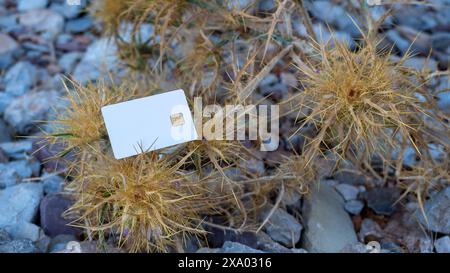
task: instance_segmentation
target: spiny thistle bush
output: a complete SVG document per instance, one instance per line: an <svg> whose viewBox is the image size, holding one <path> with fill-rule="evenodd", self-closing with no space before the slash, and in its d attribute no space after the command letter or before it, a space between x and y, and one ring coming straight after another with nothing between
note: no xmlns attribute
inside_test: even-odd
<svg viewBox="0 0 450 273"><path fill-rule="evenodd" d="M66 188L75 200L75 204L66 213L76 220L71 224L85 228L90 236L100 239L114 238L117 245L131 251L165 252L191 235L199 237L206 235L203 227L205 215L218 213L229 206L233 207L241 194L241 187L233 185L228 187L228 191L218 186L224 182L220 180L221 174L214 170L208 174L199 175L196 171L205 166L195 166L194 153L203 148L197 144L191 149L174 151L169 149L158 152L143 153L128 159L116 160L113 155L101 113L101 107L108 104L121 102L155 93L156 89L148 88L143 91L139 88L139 84L127 82L113 87L104 82L96 85L81 86L74 83L68 94L69 105L52 124L54 129L45 138L51 143L62 143L66 149L60 156L69 152L75 152L67 172L72 181ZM211 143L207 143L211 148L199 154L215 151L220 154L231 147L217 148ZM216 165L221 169L221 161L217 159Z"/></svg>
<svg viewBox="0 0 450 273"><path fill-rule="evenodd" d="M419 97L422 92L419 86L411 79L411 73L402 65L409 56L405 56L397 62L391 62L389 52L381 52L376 49L376 43L365 40L356 52L350 50L345 43L334 40L333 47L317 43L316 48L319 59L311 59L307 62L298 61L297 65L302 75L301 82L305 89L299 94L299 106L298 120L301 127L311 124L318 130L317 134L309 140L304 152L310 159L325 150L331 150L342 158L350 158L368 160L375 155L382 156L384 160L390 160L389 153L400 144L399 140L407 141L417 149L426 142L422 116L433 116L432 112L425 108Z"/></svg>
<svg viewBox="0 0 450 273"><path fill-rule="evenodd" d="M213 203L221 199L206 198L206 189L202 187L202 181L187 181L187 175L180 170L181 161L175 165L163 159L157 159L156 155L151 154L142 154L134 158L117 161L109 155L98 155L95 161L87 161L83 162L69 188L77 192L77 201L67 213L74 212L80 218L77 222L90 231L94 236L98 234L103 237L105 233L115 237L119 246L125 247L131 251L155 251L166 252L170 246L174 246L177 238L181 239L188 234L199 236L204 235L204 231L200 228L202 214L214 212Z"/></svg>
<svg viewBox="0 0 450 273"><path fill-rule="evenodd" d="M293 60L299 72L302 89L288 101L296 101L298 132L308 126L314 128L315 134L303 136L307 139L301 153L305 164L316 164L318 158L325 158L331 156L335 158L334 168L338 169L340 164L350 161L355 167L385 182L394 179L396 185L405 189L405 195L410 192L414 192L421 204L432 188L440 188L450 183L448 164L436 160L430 145L434 145L445 151L449 151L448 135L448 124L424 86L426 82L425 71L416 71L403 64L411 56L407 53L397 61L392 60L390 50L380 50L377 41L363 34L363 39L356 50L350 50L346 44L333 38L330 43L314 43L315 53L303 60L295 56ZM413 149L420 164L416 166L405 166L404 155L407 148ZM381 170L375 171L372 165L379 161L383 166Z"/></svg>

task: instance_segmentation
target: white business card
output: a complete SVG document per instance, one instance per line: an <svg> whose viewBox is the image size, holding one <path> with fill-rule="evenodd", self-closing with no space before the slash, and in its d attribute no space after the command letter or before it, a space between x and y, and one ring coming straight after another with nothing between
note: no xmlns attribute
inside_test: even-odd
<svg viewBox="0 0 450 273"><path fill-rule="evenodd" d="M190 109L188 105L186 97L183 90L177 90L156 95L102 107L102 113L114 155L116 159L120 159L136 155L142 152L152 151L194 140L198 138Z"/></svg>

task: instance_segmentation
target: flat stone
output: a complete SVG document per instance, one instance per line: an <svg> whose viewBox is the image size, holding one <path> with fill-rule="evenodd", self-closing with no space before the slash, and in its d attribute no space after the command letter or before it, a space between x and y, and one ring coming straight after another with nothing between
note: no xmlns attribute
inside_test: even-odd
<svg viewBox="0 0 450 273"><path fill-rule="evenodd" d="M450 187L448 187L443 190L435 195L425 202L424 207L426 218L426 220L423 214L419 209L416 213L416 215L422 225L429 230L449 235L450 233Z"/></svg>
<svg viewBox="0 0 450 273"><path fill-rule="evenodd" d="M295 245L300 239L301 232L303 228L301 224L291 215L281 208L277 208L268 221L264 227L265 232L275 241L280 243L288 247L294 247ZM264 221L269 214L271 209L266 209L260 217L260 221Z"/></svg>
<svg viewBox="0 0 450 273"><path fill-rule="evenodd" d="M0 33L0 69L5 69L10 65L14 62L13 61L14 53L18 50L19 46L17 42L12 38L8 35L3 33Z"/></svg>
<svg viewBox="0 0 450 273"><path fill-rule="evenodd" d="M81 2L80 0L80 5L68 5L65 3L61 4L57 3L52 3L50 7L51 10L61 14L66 18L69 19L73 19L79 16L79 15L82 11L83 7L85 7L85 1L83 0Z"/></svg>
<svg viewBox="0 0 450 273"><path fill-rule="evenodd" d="M6 142L10 142L12 139L9 128L3 120L4 119L0 119L0 145Z"/></svg>
<svg viewBox="0 0 450 273"><path fill-rule="evenodd" d="M5 92L15 97L20 96L30 91L32 87L36 84L37 78L37 70L35 66L30 63L26 61L22 61L17 63L8 70L4 78L5 88Z"/></svg>
<svg viewBox="0 0 450 273"><path fill-rule="evenodd" d="M450 114L450 91L446 91L448 92L442 92L438 94L437 95L438 100L437 103L438 106L442 111Z"/></svg>
<svg viewBox="0 0 450 273"><path fill-rule="evenodd" d="M401 190L397 188L374 188L368 190L365 194L365 199L366 197L368 207L372 209L375 213L383 215L390 215L394 212L396 207L395 202L399 199L401 194Z"/></svg>
<svg viewBox="0 0 450 273"><path fill-rule="evenodd" d="M350 217L344 208L343 198L331 187L323 183L317 188L313 188L310 198L305 198L302 212L305 226L305 232L302 236L302 247L309 252L340 252L347 244L353 244L357 242L357 237Z"/></svg>
<svg viewBox="0 0 450 273"><path fill-rule="evenodd" d="M68 167L66 162L70 162L74 160L74 153L69 152L62 157L56 156L65 151L65 148L61 142L51 143L45 139L39 138L35 138L33 142L33 150L32 154L41 162L45 170L50 173L55 172L63 172Z"/></svg>
<svg viewBox="0 0 450 273"><path fill-rule="evenodd" d="M358 193L359 193L359 189L356 187L348 184L342 183L343 184L339 184L335 187L337 191L341 194L345 201L347 201L357 199Z"/></svg>
<svg viewBox="0 0 450 273"><path fill-rule="evenodd" d="M254 249L242 244L236 242L226 241L222 247L223 248L201 248L196 252L199 253L264 253L263 251Z"/></svg>
<svg viewBox="0 0 450 273"><path fill-rule="evenodd" d="M384 236L382 231L379 225L373 220L369 218L366 218L362 221L359 236L360 241L364 242L373 241L377 241L383 238Z"/></svg>
<svg viewBox="0 0 450 273"><path fill-rule="evenodd" d="M12 223L16 223L31 222L36 219L39 203L43 195L43 188L42 184L36 183L23 183L13 186L12 186L0 191L0 211L2 212L0 215L0 228L12 225Z"/></svg>
<svg viewBox="0 0 450 273"><path fill-rule="evenodd" d="M44 234L41 228L35 224L26 222L21 222L23 223L16 223L11 225L7 225L3 228L11 235L13 239L26 239L30 240L34 242L38 241Z"/></svg>
<svg viewBox="0 0 450 273"><path fill-rule="evenodd" d="M86 52L79 64L76 67L73 75L76 80L81 83L84 84L90 81L99 79L103 76L106 76L106 72L109 70L114 70L117 66L119 60L117 56L117 47L113 40L106 38L101 38L94 42L88 47Z"/></svg>
<svg viewBox="0 0 450 273"><path fill-rule="evenodd" d="M6 142L0 143L0 147L7 156L14 159L23 159L27 156L25 155L30 153L32 149L32 141L30 140L23 140L19 141L11 142Z"/></svg>
<svg viewBox="0 0 450 273"><path fill-rule="evenodd" d="M5 110L11 103L14 99L14 97L10 94L4 92L0 92L0 114L3 114Z"/></svg>
<svg viewBox="0 0 450 273"><path fill-rule="evenodd" d="M224 230L217 228L212 227L207 229L208 233L208 246L212 248L216 248L220 247L227 241L237 242L255 248L257 244L256 235L252 232L246 232L238 233L228 230Z"/></svg>
<svg viewBox="0 0 450 273"><path fill-rule="evenodd" d="M7 241L11 241L12 239L8 232L5 230L1 228L0 229L0 243L7 242Z"/></svg>
<svg viewBox="0 0 450 273"><path fill-rule="evenodd" d="M72 73L76 65L81 59L83 55L82 53L78 52L70 52L61 56L61 57L58 61L59 66L61 67L64 73L68 74Z"/></svg>
<svg viewBox="0 0 450 273"><path fill-rule="evenodd" d="M49 119L52 108L60 103L58 91L42 91L40 92L31 92L24 95L13 100L9 106L5 109L4 118L19 134L27 134L38 129L35 126L36 121L44 121Z"/></svg>
<svg viewBox="0 0 450 273"><path fill-rule="evenodd" d="M72 235L62 234L63 235L58 235L51 239L51 241L48 248L49 250L49 252L56 252L64 250L67 244L72 241L77 241L77 239L76 237Z"/></svg>
<svg viewBox="0 0 450 273"><path fill-rule="evenodd" d="M38 252L37 248L36 248L31 240L21 239L23 240L15 240L3 243L0 243L0 253L34 253Z"/></svg>
<svg viewBox="0 0 450 273"><path fill-rule="evenodd" d="M13 169L5 168L0 167L0 189L4 189L4 188L18 184L21 180L21 178L17 172L17 171Z"/></svg>
<svg viewBox="0 0 450 273"><path fill-rule="evenodd" d="M359 200L351 200L346 202L344 207L346 211L354 215L359 215L364 207L364 203Z"/></svg>
<svg viewBox="0 0 450 273"><path fill-rule="evenodd" d="M450 253L450 238L449 236L445 236L440 238L435 241L434 246L436 250L437 253Z"/></svg>
<svg viewBox="0 0 450 273"><path fill-rule="evenodd" d="M44 186L44 193L46 194L53 193L57 193L61 191L62 191L64 183L64 178L58 175L49 173L46 173L42 175L42 182Z"/></svg>
<svg viewBox="0 0 450 273"><path fill-rule="evenodd" d="M30 10L35 9L45 8L47 6L48 2L48 0L31 0L33 1L27 0L18 0L17 7L18 10L22 12Z"/></svg>
<svg viewBox="0 0 450 273"><path fill-rule="evenodd" d="M26 12L19 15L19 23L24 26L29 28L33 31L41 35L44 39L52 41L59 33L61 33L64 27L64 20L63 16L58 13L45 9L35 9Z"/></svg>
<svg viewBox="0 0 450 273"><path fill-rule="evenodd" d="M1 163L0 166L0 173L8 173L9 170L14 170L17 174L20 179L29 178L33 176L38 176L40 171L40 163L37 161L32 159L30 160L23 160L13 161L6 163Z"/></svg>
<svg viewBox="0 0 450 273"><path fill-rule="evenodd" d="M73 203L70 199L63 195L59 194L50 193L43 198L40 206L41 226L47 236L53 237L57 235L65 234L77 236L81 236L82 230L79 228L73 227L68 225L72 220L68 219L64 219L62 215Z"/></svg>
<svg viewBox="0 0 450 273"><path fill-rule="evenodd" d="M80 33L88 31L93 25L92 18L88 15L87 15L80 18L70 20L66 22L65 31L65 32L70 33Z"/></svg>

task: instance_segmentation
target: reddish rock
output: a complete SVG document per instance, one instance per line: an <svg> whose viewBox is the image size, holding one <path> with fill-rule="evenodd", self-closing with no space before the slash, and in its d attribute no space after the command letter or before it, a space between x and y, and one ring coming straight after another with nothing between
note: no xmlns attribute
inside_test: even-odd
<svg viewBox="0 0 450 273"><path fill-rule="evenodd" d="M67 225L74 219L67 219L63 218L62 214L71 206L73 202L68 198L62 194L55 194L51 193L53 194L49 194L42 199L40 206L41 226L47 236L54 237L63 234L73 235L77 237L81 236L83 229L74 227Z"/></svg>

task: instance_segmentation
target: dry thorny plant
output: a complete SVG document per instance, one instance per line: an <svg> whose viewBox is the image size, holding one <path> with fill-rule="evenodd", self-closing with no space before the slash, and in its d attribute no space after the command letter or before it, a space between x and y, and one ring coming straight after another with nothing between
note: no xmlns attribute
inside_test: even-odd
<svg viewBox="0 0 450 273"><path fill-rule="evenodd" d="M337 158L336 169L342 159L373 175L378 175L371 167L373 157L381 158L386 169L394 169L398 186L405 188L405 193L415 192L421 203L429 186L437 187L448 182L449 162L434 162L427 147L430 142L443 145L447 152L449 143L441 136L449 133L444 114L439 112L432 97L427 94L425 86L432 76L408 69L403 64L409 54L394 63L390 58L390 50L378 50L377 30L385 16L375 22L362 6L360 16L366 19L366 29L361 31L362 40L356 49L350 50L346 44L332 37L331 41L318 42L302 1L277 0L277 9L263 16L253 13L251 5L246 9L227 9L222 1L182 0L162 1L156 0L123 1L103 0L95 15L106 25L107 33L116 38L122 56L144 81L137 80L81 86L71 81L68 87L69 106L54 123L55 129L46 136L50 142L61 142L76 155L68 173L72 181L68 189L77 201L67 214L77 216L74 224L85 228L91 240L113 238L118 245L132 251L167 251L194 236L204 243L205 228L209 226L239 232L245 230L260 231L276 208L282 205L283 195L294 190L303 195L321 178L318 162L331 156ZM262 103L255 95L259 83L281 63L294 64L301 88L293 90L289 98L279 103L287 117L295 112L299 135L305 126L313 127L315 134L305 135L306 141L300 152L284 158L261 176L246 171L241 162L260 157L253 148L238 141L207 141L203 139L156 152L144 153L132 158L117 161L113 158L100 111L102 106L164 91L165 83L185 90L192 105L195 96L200 96L205 103L242 104ZM389 155L394 147L403 149L409 145L413 146L421 160L416 168L404 169L401 150L395 159ZM292 29L291 15L298 11L310 37L297 37ZM153 24L152 42L139 40L139 27L145 23ZM119 33L122 23L131 23L131 41L122 40ZM220 215L226 220L219 224L208 221L208 215ZM272 207L266 219L258 222L258 211ZM237 178L227 172L233 168L243 169L244 176ZM428 120L433 120L434 127L428 126Z"/></svg>

